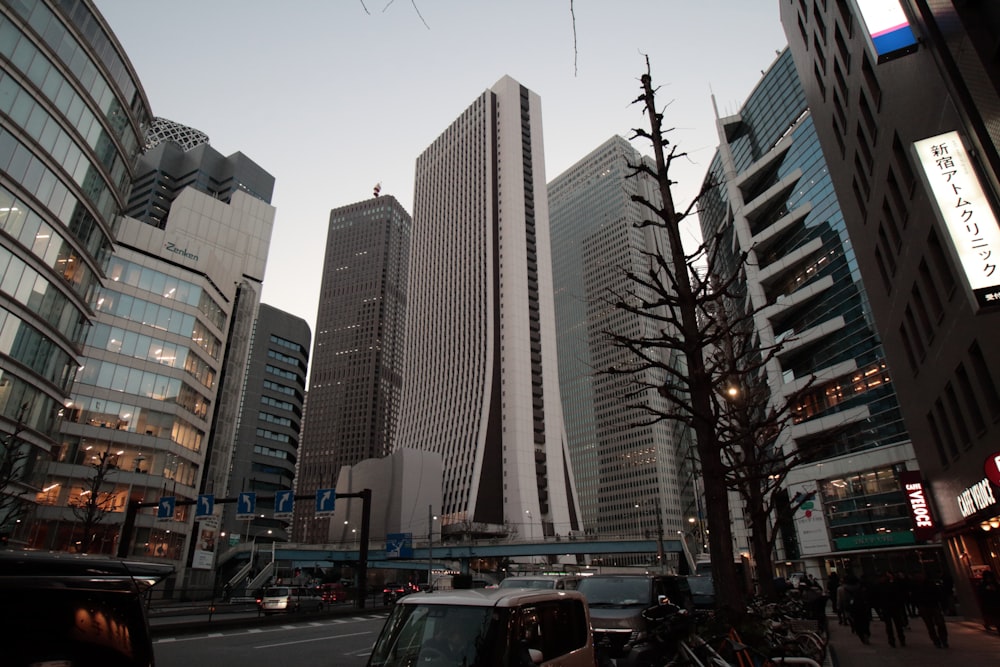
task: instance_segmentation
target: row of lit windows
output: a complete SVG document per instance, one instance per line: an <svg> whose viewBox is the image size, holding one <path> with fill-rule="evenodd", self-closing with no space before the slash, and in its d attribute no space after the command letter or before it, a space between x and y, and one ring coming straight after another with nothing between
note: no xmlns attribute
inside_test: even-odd
<svg viewBox="0 0 1000 667"><path fill-rule="evenodd" d="M192 341L213 358L217 360L222 348L221 341L207 329L205 325L193 315L171 308L166 305L111 291L107 291L95 306L97 312L125 318L137 323L184 336L191 336Z"/></svg>
<svg viewBox="0 0 1000 667"><path fill-rule="evenodd" d="M208 410L208 401L204 396L180 379L152 372L95 359L90 359L81 370L77 381L82 384L96 386L115 391L119 391L160 401L172 401L201 419L206 419Z"/></svg>
<svg viewBox="0 0 1000 667"><path fill-rule="evenodd" d="M4 187L0 186L0 228L27 248L44 264L54 270L73 288L83 301L90 303L92 296L100 285L100 281L75 248L61 235L61 231L52 226Z"/></svg>
<svg viewBox="0 0 1000 667"><path fill-rule="evenodd" d="M213 389L215 380L215 369L185 347L146 335L101 323L97 323L88 335L87 345L131 357L151 361L166 366L184 369L208 389Z"/></svg>
<svg viewBox="0 0 1000 667"><path fill-rule="evenodd" d="M60 347L52 340L16 315L0 307L0 354L6 355L31 369L47 380L60 387L67 386L72 379L77 365L76 359ZM0 249L0 258L5 254Z"/></svg>
<svg viewBox="0 0 1000 667"><path fill-rule="evenodd" d="M0 291L13 296L14 300L22 304L44 321L72 341L76 341L81 334L86 320L77 305L43 275L28 265L20 258L13 255L6 247L0 247Z"/></svg>
<svg viewBox="0 0 1000 667"><path fill-rule="evenodd" d="M221 306L199 285L164 273L156 269L140 265L115 255L110 261L107 272L109 278L113 281L132 286L149 292L159 299L177 301L197 308L217 330L224 331L227 315Z"/></svg>

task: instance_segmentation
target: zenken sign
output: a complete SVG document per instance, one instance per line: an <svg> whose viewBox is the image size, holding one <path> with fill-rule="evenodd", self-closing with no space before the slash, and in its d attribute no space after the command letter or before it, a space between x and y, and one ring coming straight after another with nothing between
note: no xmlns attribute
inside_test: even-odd
<svg viewBox="0 0 1000 667"><path fill-rule="evenodd" d="M914 536L917 541L926 541L932 539L936 531L936 524L933 518L920 473L916 471L905 471L900 473L900 480L904 488L914 525Z"/></svg>

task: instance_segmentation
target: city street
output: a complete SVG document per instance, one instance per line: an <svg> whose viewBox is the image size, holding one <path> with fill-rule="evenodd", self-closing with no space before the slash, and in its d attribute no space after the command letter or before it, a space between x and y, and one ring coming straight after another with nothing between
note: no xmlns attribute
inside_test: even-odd
<svg viewBox="0 0 1000 667"><path fill-rule="evenodd" d="M231 664L243 667L274 667L286 664L319 666L360 667L364 665L386 617L384 613L362 613L357 616L296 621L287 624L237 628L206 632L202 634L180 634L171 637L169 631L161 630L153 642L157 667L214 667Z"/></svg>

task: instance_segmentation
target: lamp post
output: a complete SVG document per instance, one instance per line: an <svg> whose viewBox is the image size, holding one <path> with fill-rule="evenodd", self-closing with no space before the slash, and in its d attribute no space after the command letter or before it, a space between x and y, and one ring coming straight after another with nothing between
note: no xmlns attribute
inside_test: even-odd
<svg viewBox="0 0 1000 667"><path fill-rule="evenodd" d="M433 591L433 580L432 576L433 564L433 521L435 518L432 513L432 505L428 505L428 569L427 576L428 592Z"/></svg>

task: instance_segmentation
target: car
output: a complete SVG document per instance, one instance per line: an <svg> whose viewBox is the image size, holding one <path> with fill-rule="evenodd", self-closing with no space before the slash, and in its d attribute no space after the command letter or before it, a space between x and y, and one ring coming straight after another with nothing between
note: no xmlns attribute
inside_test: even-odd
<svg viewBox="0 0 1000 667"><path fill-rule="evenodd" d="M652 574L597 574L581 579L577 590L588 600L596 647L602 655L615 660L620 667L630 664L647 648L649 641L649 621L643 616L643 612L664 605L671 604L688 613L694 611L694 601L687 579L678 575Z"/></svg>
<svg viewBox="0 0 1000 667"><path fill-rule="evenodd" d="M384 585L383 590L383 605L390 605L394 603L400 598L409 594L419 591L419 587L412 583L405 583L389 582Z"/></svg>
<svg viewBox="0 0 1000 667"><path fill-rule="evenodd" d="M686 578L691 591L695 609L715 610L715 598L714 583L711 575L691 575Z"/></svg>
<svg viewBox="0 0 1000 667"><path fill-rule="evenodd" d="M339 583L325 583L318 586L318 592L325 604L331 604L346 601L346 591L344 586Z"/></svg>
<svg viewBox="0 0 1000 667"><path fill-rule="evenodd" d="M274 586L265 589L259 603L260 610L266 615L278 613L291 613L301 611L321 611L324 605L321 595L313 589L293 586Z"/></svg>
<svg viewBox="0 0 1000 667"><path fill-rule="evenodd" d="M536 576L511 576L502 580L498 586L500 588L533 588L563 590L573 590L577 588L578 584L582 577L573 575L540 575Z"/></svg>
<svg viewBox="0 0 1000 667"><path fill-rule="evenodd" d="M449 667L455 665L475 665L479 667L506 667L513 665L549 664L564 667L594 667L596 658L586 600L576 591L510 588L506 589L466 589L412 594L400 599L392 609L369 656L367 667Z"/></svg>
<svg viewBox="0 0 1000 667"><path fill-rule="evenodd" d="M3 629L3 666L26 667L30 665L73 665L79 667L148 667L154 664L154 653L146 612L145 597L149 589L173 574L174 568L170 565L92 555L6 550L0 552L0 593L7 602L0 612L0 625Z"/></svg>

